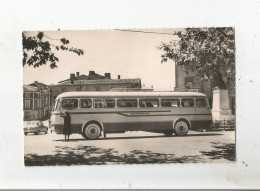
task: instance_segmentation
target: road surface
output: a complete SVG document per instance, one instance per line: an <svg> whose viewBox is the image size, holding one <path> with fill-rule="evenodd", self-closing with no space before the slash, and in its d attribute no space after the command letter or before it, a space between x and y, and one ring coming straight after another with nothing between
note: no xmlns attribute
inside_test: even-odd
<svg viewBox="0 0 260 191"><path fill-rule="evenodd" d="M194 131L190 131L188 135L183 137L175 136L167 137L162 134L144 132L138 131L140 132L127 132L123 134L107 134L107 138L100 137L98 140L86 140L81 135L75 134L71 135L69 142L63 142L64 136L53 133L35 135L31 134L24 137L25 166L31 166L60 165L90 165L113 164L135 164L158 163L189 163L208 162L212 163L223 162L235 162L235 131L202 132Z"/></svg>

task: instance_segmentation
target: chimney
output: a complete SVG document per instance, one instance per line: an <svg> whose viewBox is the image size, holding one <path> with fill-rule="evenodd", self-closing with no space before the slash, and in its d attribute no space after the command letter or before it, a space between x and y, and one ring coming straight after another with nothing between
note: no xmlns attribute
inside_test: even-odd
<svg viewBox="0 0 260 191"><path fill-rule="evenodd" d="M90 76L95 74L95 71L89 71L89 76Z"/></svg>
<svg viewBox="0 0 260 191"><path fill-rule="evenodd" d="M105 73L105 79L111 79L110 73Z"/></svg>
<svg viewBox="0 0 260 191"><path fill-rule="evenodd" d="M118 79L120 79L120 75L118 75Z"/></svg>
<svg viewBox="0 0 260 191"><path fill-rule="evenodd" d="M71 84L74 84L75 75L76 74L72 73L70 75Z"/></svg>
<svg viewBox="0 0 260 191"><path fill-rule="evenodd" d="M79 72L76 72L76 77L79 77Z"/></svg>

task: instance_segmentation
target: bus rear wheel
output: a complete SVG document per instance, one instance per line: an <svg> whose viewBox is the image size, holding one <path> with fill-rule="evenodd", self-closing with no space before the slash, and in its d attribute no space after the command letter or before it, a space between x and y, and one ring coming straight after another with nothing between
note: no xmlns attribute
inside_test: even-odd
<svg viewBox="0 0 260 191"><path fill-rule="evenodd" d="M101 132L101 131L100 127L96 124L94 123L90 123L92 124L88 124L84 129L83 133L83 137L87 138L88 139L96 139L100 136Z"/></svg>
<svg viewBox="0 0 260 191"><path fill-rule="evenodd" d="M189 128L187 122L186 122L182 120L178 121L177 121L174 127L174 133L179 136L182 136L187 135Z"/></svg>

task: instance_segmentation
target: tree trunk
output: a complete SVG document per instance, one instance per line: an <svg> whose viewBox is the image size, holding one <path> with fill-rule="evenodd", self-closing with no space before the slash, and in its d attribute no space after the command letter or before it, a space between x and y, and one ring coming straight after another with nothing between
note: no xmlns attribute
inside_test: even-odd
<svg viewBox="0 0 260 191"><path fill-rule="evenodd" d="M222 74L220 72L216 72L216 73L213 78L213 83L214 87L218 87L220 89L226 89L226 85L222 77Z"/></svg>

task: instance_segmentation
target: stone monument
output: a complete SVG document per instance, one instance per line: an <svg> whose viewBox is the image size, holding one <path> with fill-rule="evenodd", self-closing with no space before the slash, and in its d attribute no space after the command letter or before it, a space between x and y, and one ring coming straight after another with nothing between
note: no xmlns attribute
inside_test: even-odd
<svg viewBox="0 0 260 191"><path fill-rule="evenodd" d="M213 91L213 99L212 110L212 114L213 120L233 120L235 119L235 115L232 115L232 113L230 107L229 101L228 90L221 89L217 88L214 88Z"/></svg>

